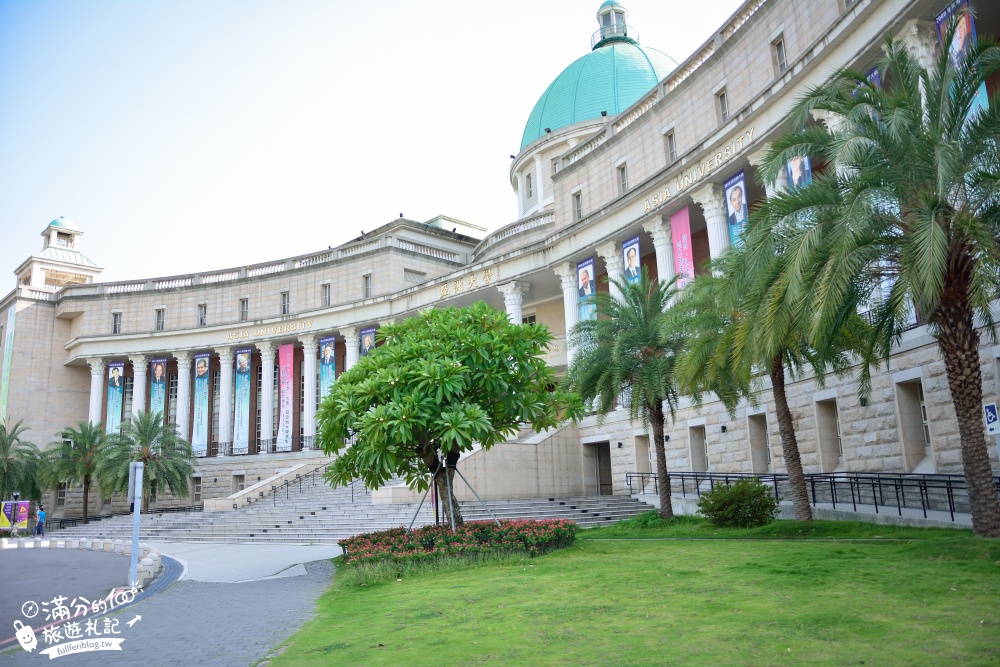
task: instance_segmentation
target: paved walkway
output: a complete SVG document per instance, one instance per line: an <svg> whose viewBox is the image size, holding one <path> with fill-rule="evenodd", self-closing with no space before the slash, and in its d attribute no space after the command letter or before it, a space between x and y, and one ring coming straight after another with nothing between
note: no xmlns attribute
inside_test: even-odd
<svg viewBox="0 0 1000 667"><path fill-rule="evenodd" d="M118 621L114 638L123 638L120 651L102 651L59 656L60 664L69 667L119 665L172 666L211 665L244 667L261 659L312 616L316 600L327 588L334 572L329 559L339 554L339 547L323 546L183 543L152 543L162 550L165 565L174 569L173 576L184 578L110 616ZM18 648L0 655L0 665L47 665L49 657L38 653L49 645L38 631L39 648L30 654ZM131 628L125 624L137 616L142 616ZM160 579L171 579L169 570Z"/></svg>

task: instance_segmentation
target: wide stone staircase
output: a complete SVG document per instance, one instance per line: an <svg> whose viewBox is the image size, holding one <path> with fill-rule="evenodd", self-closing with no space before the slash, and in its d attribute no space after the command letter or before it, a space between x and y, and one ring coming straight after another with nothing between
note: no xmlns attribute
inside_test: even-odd
<svg viewBox="0 0 1000 667"><path fill-rule="evenodd" d="M416 504L373 504L371 495L359 485L334 489L319 481L294 484L246 508L227 512L184 512L142 515L140 537L145 541L288 543L333 543L352 535L409 525L418 509ZM523 499L487 502L490 509L498 519L570 519L585 527L606 525L651 509L650 505L630 497L602 496L603 497ZM127 540L131 538L131 515L119 515L107 519L49 532L54 539L106 538ZM489 513L477 502L461 502L461 512L467 521L490 520ZM426 503L416 517L415 527L435 522L433 508Z"/></svg>

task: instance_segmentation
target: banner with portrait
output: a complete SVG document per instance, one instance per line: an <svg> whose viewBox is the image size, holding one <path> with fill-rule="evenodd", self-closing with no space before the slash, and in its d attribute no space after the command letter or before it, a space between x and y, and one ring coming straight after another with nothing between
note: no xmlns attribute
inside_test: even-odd
<svg viewBox="0 0 1000 667"><path fill-rule="evenodd" d="M970 49L977 44L977 34L970 0L956 0L936 16L936 25L940 43L943 49L949 25L953 17L957 17L954 36L948 52L949 65L956 69L964 63ZM988 97L985 83L981 83L966 119L973 118L980 110L988 108Z"/></svg>
<svg viewBox="0 0 1000 667"><path fill-rule="evenodd" d="M163 416L166 410L166 366L167 362L166 358L157 358L150 361L150 405L149 410L151 414L159 413Z"/></svg>
<svg viewBox="0 0 1000 667"><path fill-rule="evenodd" d="M877 65L869 70L866 74L866 79L876 88L881 89L882 85L881 82L880 71Z"/></svg>
<svg viewBox="0 0 1000 667"><path fill-rule="evenodd" d="M786 162L786 170L788 189L793 190L811 184L812 177L810 160L808 156L794 156Z"/></svg>
<svg viewBox="0 0 1000 667"><path fill-rule="evenodd" d="M106 433L118 433L121 427L123 408L124 362L113 362L108 364L108 376L106 410Z"/></svg>
<svg viewBox="0 0 1000 667"><path fill-rule="evenodd" d="M293 375L294 344L289 343L279 346L278 350L279 372L279 414L278 431L275 444L275 452L289 452L292 448L292 431L293 417L292 413L293 401Z"/></svg>
<svg viewBox="0 0 1000 667"><path fill-rule="evenodd" d="M235 380L234 427L232 447L232 454L247 454L249 446L251 375L252 348L241 348L236 350L235 363Z"/></svg>
<svg viewBox="0 0 1000 667"><path fill-rule="evenodd" d="M362 329L360 333L360 357L366 357L374 351L376 342L376 328L372 327L370 328Z"/></svg>
<svg viewBox="0 0 1000 667"><path fill-rule="evenodd" d="M691 236L689 211L686 207L670 215L670 225L673 248L675 268L677 279L677 288L681 289L694 278L694 267L693 250Z"/></svg>
<svg viewBox="0 0 1000 667"><path fill-rule="evenodd" d="M319 395L321 401L328 395L336 377L335 361L336 339L332 337L320 339L319 386Z"/></svg>
<svg viewBox="0 0 1000 667"><path fill-rule="evenodd" d="M10 384L11 368L13 353L14 330L16 315L16 300L8 307L6 327L4 332L3 349L3 360L2 372L0 372L0 422L6 419L7 408Z"/></svg>
<svg viewBox="0 0 1000 667"><path fill-rule="evenodd" d="M582 321L596 317L596 306L595 302L596 286L594 270L594 256L577 263L578 285L578 320Z"/></svg>
<svg viewBox="0 0 1000 667"><path fill-rule="evenodd" d="M623 258L625 267L623 272L624 280L629 283L635 283L640 281L641 273L640 237L637 235L624 241L622 245Z"/></svg>
<svg viewBox="0 0 1000 667"><path fill-rule="evenodd" d="M194 455L200 457L207 456L209 429L211 417L209 410L210 374L210 357L208 353L194 355L194 362L195 372L193 398L193 420L191 442Z"/></svg>
<svg viewBox="0 0 1000 667"><path fill-rule="evenodd" d="M740 170L737 174L724 181L723 186L727 215L730 245L739 247L742 243L742 235L747 225L748 211L745 177L744 171Z"/></svg>

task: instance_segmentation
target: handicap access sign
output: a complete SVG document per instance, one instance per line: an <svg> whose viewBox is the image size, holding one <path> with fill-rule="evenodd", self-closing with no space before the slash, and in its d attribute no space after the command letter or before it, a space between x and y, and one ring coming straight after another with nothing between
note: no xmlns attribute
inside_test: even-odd
<svg viewBox="0 0 1000 667"><path fill-rule="evenodd" d="M1000 435L1000 414L996 403L988 403L983 406L985 420L987 428L987 433L990 435Z"/></svg>

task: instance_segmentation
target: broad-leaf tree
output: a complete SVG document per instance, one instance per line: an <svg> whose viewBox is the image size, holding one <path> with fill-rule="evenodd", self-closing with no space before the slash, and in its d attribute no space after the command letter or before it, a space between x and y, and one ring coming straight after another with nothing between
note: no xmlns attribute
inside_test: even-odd
<svg viewBox="0 0 1000 667"><path fill-rule="evenodd" d="M60 483L83 485L83 523L89 523L89 498L97 463L98 452L108 438L103 423L93 424L86 421L79 421L75 428L67 427L59 435L61 440L53 443L44 453L40 477L46 485L53 487Z"/></svg>
<svg viewBox="0 0 1000 667"><path fill-rule="evenodd" d="M23 424L22 419L12 425L0 420L0 500L9 499L14 491L18 491L24 499L40 499L40 492L36 480L36 476L40 458L40 452L34 444L24 439L23 435L29 428Z"/></svg>
<svg viewBox="0 0 1000 667"><path fill-rule="evenodd" d="M684 345L684 338L665 325L665 310L676 292L672 285L651 280L644 267L639 282L612 280L621 297L605 292L595 294L596 317L582 320L571 330L571 342L578 349L568 373L570 387L591 403L601 419L614 409L617 401L626 396L630 418L650 429L655 452L661 517L673 517L670 486L664 448L665 402L672 418L676 411L678 395L674 374L677 355Z"/></svg>
<svg viewBox="0 0 1000 667"><path fill-rule="evenodd" d="M178 435L174 424L165 424L161 412L139 412L127 423L123 425L120 435L113 434L107 438L98 451L96 471L101 488L106 494L127 492L129 476L129 463L134 462L144 462L142 497L142 511L148 511L151 490L155 484L158 491L167 490L176 497L188 497L194 459L190 444Z"/></svg>
<svg viewBox="0 0 1000 667"><path fill-rule="evenodd" d="M412 488L427 489L431 473L438 472L435 481L448 520L460 525L463 520L454 494L458 480L455 471L460 455L478 446L486 450L514 435L525 423L538 432L555 427L566 419L580 417L580 399L560 387L543 356L553 337L543 325L512 325L505 314L482 302L463 308L433 309L379 330L380 347L340 375L317 412L318 442L326 454L340 454L325 475L330 483L343 486L359 478L368 488L376 488L398 475Z"/></svg>
<svg viewBox="0 0 1000 667"><path fill-rule="evenodd" d="M868 81L863 71L847 70L838 73L827 83L804 94L791 119L804 126L813 110L826 114L828 128L811 128L773 142L764 176L773 179L790 157L808 155L827 164L824 174L815 176L813 183L776 199L771 220L779 225L792 218L811 223L790 248L789 275L806 276L797 289L809 297L804 306L813 314L811 337L822 337L839 317L839 309L858 285L881 295L869 313L874 330L863 350L862 394L866 393L870 369L888 360L903 331L913 324L914 313L926 323L938 342L958 423L963 461L975 534L1000 538L1000 508L988 458L981 410L983 401L979 326L997 339L991 308L1000 290L1000 104L994 95L987 108L970 115L977 89L1000 68L1000 48L984 37L958 66L949 61L947 44L931 68L925 71L904 44L887 39L880 66L883 88Z"/></svg>

